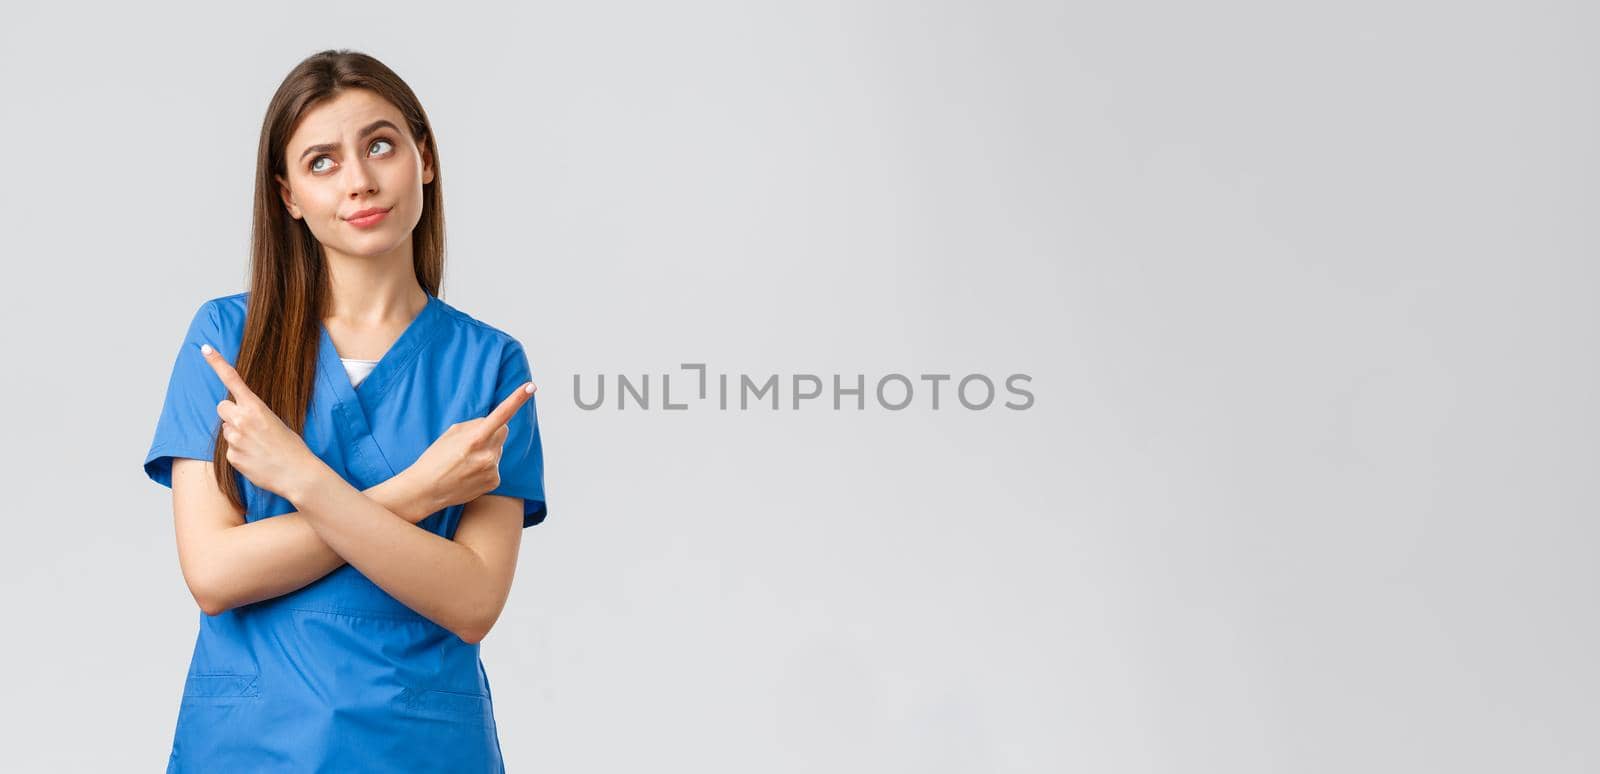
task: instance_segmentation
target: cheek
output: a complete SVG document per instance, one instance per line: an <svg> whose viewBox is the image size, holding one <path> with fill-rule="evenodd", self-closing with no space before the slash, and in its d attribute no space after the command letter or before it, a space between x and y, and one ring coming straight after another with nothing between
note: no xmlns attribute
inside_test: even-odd
<svg viewBox="0 0 1600 774"><path fill-rule="evenodd" d="M301 211L303 221L313 234L323 240L336 236L340 220L339 199L335 196L330 196L324 191L304 191L299 196L297 201Z"/></svg>
<svg viewBox="0 0 1600 774"><path fill-rule="evenodd" d="M307 219L318 219L327 212L331 199L325 185L321 185L320 181L308 180L300 180L295 183L295 191L293 195L293 200Z"/></svg>
<svg viewBox="0 0 1600 774"><path fill-rule="evenodd" d="M420 190L420 169L402 164L394 164L385 170L384 183L388 190L404 198L410 198L415 196L415 191Z"/></svg>
<svg viewBox="0 0 1600 774"><path fill-rule="evenodd" d="M412 214L420 213L422 197L422 185L419 171L397 164L385 172L382 182L382 190L386 193L385 198L396 206L397 212L404 212Z"/></svg>

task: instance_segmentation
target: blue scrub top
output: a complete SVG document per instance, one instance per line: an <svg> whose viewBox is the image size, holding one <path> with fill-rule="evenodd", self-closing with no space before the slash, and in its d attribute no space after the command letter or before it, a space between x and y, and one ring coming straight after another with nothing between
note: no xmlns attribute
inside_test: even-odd
<svg viewBox="0 0 1600 774"><path fill-rule="evenodd" d="M182 697L168 771L376 771L503 772L491 695L478 648L406 607L347 563L299 590L210 616L200 613L199 630ZM482 417L532 376L525 352L517 339L429 295L427 304L357 387L352 385L325 327L321 328L316 381L302 436L311 450L359 491L377 484L408 468L451 424ZM216 347L230 364L238 361L248 292L208 300L196 311L178 353L144 469L152 480L170 488L173 457L211 460L220 419L215 410L228 391L198 350L202 341ZM511 419L500 462L498 494L524 499L524 528L546 518L542 452L534 396ZM249 522L297 510L292 503L238 475ZM417 526L452 539L465 505L455 505L430 515Z"/></svg>

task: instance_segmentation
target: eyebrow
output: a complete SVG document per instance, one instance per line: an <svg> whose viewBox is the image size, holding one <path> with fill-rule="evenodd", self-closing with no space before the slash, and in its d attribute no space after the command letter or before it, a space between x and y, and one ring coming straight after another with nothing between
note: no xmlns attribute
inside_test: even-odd
<svg viewBox="0 0 1600 774"><path fill-rule="evenodd" d="M363 128L358 134L358 138L366 136L382 128L387 128L398 133L399 129L391 122L385 119L380 119ZM308 146L299 157L302 161L310 153L330 152L338 150L338 143L328 143Z"/></svg>

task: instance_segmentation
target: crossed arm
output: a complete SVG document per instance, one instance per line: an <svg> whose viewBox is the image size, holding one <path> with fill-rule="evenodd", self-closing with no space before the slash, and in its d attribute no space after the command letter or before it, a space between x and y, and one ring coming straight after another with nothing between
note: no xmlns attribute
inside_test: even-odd
<svg viewBox="0 0 1600 774"><path fill-rule="evenodd" d="M215 485L211 461L181 458L173 462L174 511L181 569L193 596L207 614L215 615L230 608L295 591L348 562L400 602L469 642L480 642L498 618L508 596L520 543L523 507L520 498L484 494L467 503L453 541L413 525L437 510L425 485L403 473L361 492L330 470L312 479L295 500L301 510L247 523Z"/></svg>
<svg viewBox="0 0 1600 774"><path fill-rule="evenodd" d="M186 582L203 610L210 614L298 589L347 562L403 604L469 642L480 642L498 618L509 593L520 543L523 515L522 498L486 494L499 484L497 468L509 421L533 393L534 385L528 381L484 417L453 424L410 467L364 492L355 489L321 459L257 396L217 350L203 344L201 353L232 397L217 404L229 464L260 487L280 494L300 510L248 523L214 483L214 462L187 458L174 460L172 484L180 563ZM453 541L414 525L444 505L467 503Z"/></svg>

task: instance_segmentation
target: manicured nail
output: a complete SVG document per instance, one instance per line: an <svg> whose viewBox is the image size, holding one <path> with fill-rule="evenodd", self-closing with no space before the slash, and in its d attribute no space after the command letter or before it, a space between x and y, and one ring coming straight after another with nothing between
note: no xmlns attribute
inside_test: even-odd
<svg viewBox="0 0 1600 774"><path fill-rule="evenodd" d="M212 349L209 344L201 343L201 349L202 353L208 355L211 353Z"/></svg>
<svg viewBox="0 0 1600 774"><path fill-rule="evenodd" d="M525 386L524 391L529 394L533 394L536 390L536 387L534 383L530 382Z"/></svg>

